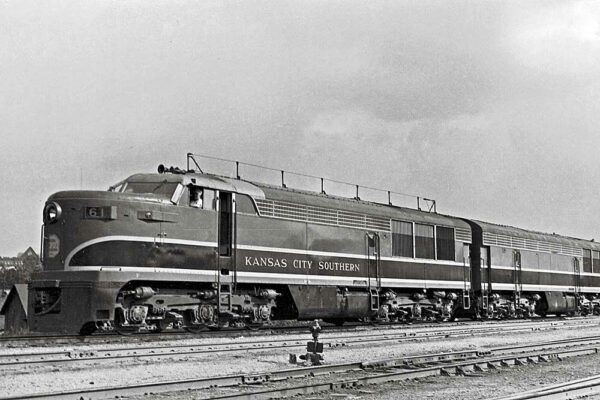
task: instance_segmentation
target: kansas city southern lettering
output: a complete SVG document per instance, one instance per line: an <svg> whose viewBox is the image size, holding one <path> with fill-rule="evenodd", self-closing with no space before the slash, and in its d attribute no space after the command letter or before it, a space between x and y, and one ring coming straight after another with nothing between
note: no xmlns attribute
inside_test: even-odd
<svg viewBox="0 0 600 400"><path fill-rule="evenodd" d="M288 264L287 259L283 258L263 257L257 257L245 256L245 266L258 266L269 267L282 268L286 268Z"/></svg>
<svg viewBox="0 0 600 400"><path fill-rule="evenodd" d="M318 268L320 270L336 271L359 272L360 270L360 265L355 263L335 262L330 262L320 261Z"/></svg>
<svg viewBox="0 0 600 400"><path fill-rule="evenodd" d="M314 265L313 261L307 260L281 258L269 257L261 257L247 256L244 258L245 262L245 266L267 267L278 268L288 268L289 265L295 269L301 269L312 270ZM360 272L360 264L344 262L324 261L319 261L316 269L324 271L335 271Z"/></svg>

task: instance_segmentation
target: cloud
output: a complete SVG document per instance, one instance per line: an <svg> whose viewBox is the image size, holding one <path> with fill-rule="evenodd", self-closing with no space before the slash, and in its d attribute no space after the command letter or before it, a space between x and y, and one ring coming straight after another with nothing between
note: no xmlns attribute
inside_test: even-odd
<svg viewBox="0 0 600 400"><path fill-rule="evenodd" d="M588 1L578 2L550 2L541 7L526 7L526 13L522 8L523 4L515 5L511 12L512 20L507 29L507 35L505 41L506 46L520 65L534 70L538 73L544 73L556 75L565 75L582 78L591 74L597 76L600 57L600 3Z"/></svg>

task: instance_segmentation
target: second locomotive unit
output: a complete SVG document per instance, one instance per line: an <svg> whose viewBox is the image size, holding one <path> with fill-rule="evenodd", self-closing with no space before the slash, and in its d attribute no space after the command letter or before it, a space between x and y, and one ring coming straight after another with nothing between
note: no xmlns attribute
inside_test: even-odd
<svg viewBox="0 0 600 400"><path fill-rule="evenodd" d="M232 325L256 327L276 319L320 319L339 324L349 320L404 321L418 319L449 319L464 315L474 317L512 317L592 311L600 285L600 245L593 242L540 233L395 206L287 188L187 170L160 167L158 173L133 175L106 191L65 191L52 194L45 205L42 250L44 271L36 275L30 285L28 320L31 331L79 332L86 333L116 329L121 332L156 331L169 327L197 330Z"/></svg>

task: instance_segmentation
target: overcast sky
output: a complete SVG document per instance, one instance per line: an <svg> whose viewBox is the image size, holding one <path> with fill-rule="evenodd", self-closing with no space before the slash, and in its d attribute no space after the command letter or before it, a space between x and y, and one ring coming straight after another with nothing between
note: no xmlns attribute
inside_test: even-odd
<svg viewBox="0 0 600 400"><path fill-rule="evenodd" d="M38 251L42 209L46 198L55 191L69 189L102 189L133 173L154 171L159 163L184 166L186 152L209 154L437 198L439 212L585 238L600 238L600 2L554 1L256 1L223 2L187 1L101 1L89 2L2 0L0 6L0 215L3 225L0 255L11 256L32 246Z"/></svg>

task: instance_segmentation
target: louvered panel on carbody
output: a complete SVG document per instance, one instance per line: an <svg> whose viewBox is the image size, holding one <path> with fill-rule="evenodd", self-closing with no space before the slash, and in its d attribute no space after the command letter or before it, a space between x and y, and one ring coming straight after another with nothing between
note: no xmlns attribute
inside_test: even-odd
<svg viewBox="0 0 600 400"><path fill-rule="evenodd" d="M550 243L546 242L539 241L538 244L538 250L544 252L551 252L551 248Z"/></svg>
<svg viewBox="0 0 600 400"><path fill-rule="evenodd" d="M498 234L496 239L497 243L499 246L512 247L513 245L512 241L510 236L509 236Z"/></svg>
<svg viewBox="0 0 600 400"><path fill-rule="evenodd" d="M540 242L536 240L529 239L525 239L524 247L525 249L534 251L538 251Z"/></svg>
<svg viewBox="0 0 600 400"><path fill-rule="evenodd" d="M346 211L281 201L271 200L255 199L259 212L261 216L285 219L304 222L308 222L352 228L390 232L390 218L372 216Z"/></svg>
<svg viewBox="0 0 600 400"><path fill-rule="evenodd" d="M366 216L366 225L367 229L376 230L386 231L390 231L390 219L385 218L381 217Z"/></svg>
<svg viewBox="0 0 600 400"><path fill-rule="evenodd" d="M483 245L492 246L494 246L498 244L497 241L497 235L489 232L483 232Z"/></svg>
<svg viewBox="0 0 600 400"><path fill-rule="evenodd" d="M583 253L582 249L567 245L563 244L561 250L562 254L576 256L576 257L580 257L584 254Z"/></svg>
<svg viewBox="0 0 600 400"><path fill-rule="evenodd" d="M460 242L467 243L471 243L472 241L471 231L467 229L456 227L455 230L455 240Z"/></svg>
<svg viewBox="0 0 600 400"><path fill-rule="evenodd" d="M498 234L487 232L483 232L483 245L490 246L497 246L521 250L526 250L538 252L554 253L558 254L581 257L583 253L581 248L576 247L565 244L549 242L526 238Z"/></svg>
<svg viewBox="0 0 600 400"><path fill-rule="evenodd" d="M256 204L258 208L259 214L263 216L273 216L273 212L274 202L269 200L255 199Z"/></svg>
<svg viewBox="0 0 600 400"><path fill-rule="evenodd" d="M551 252L554 253L561 253L562 251L562 247L560 243L549 243L549 247Z"/></svg>
<svg viewBox="0 0 600 400"><path fill-rule="evenodd" d="M309 206L307 207L308 217L308 221L312 222L337 225L338 221L337 216L337 210L328 209L320 207Z"/></svg>
<svg viewBox="0 0 600 400"><path fill-rule="evenodd" d="M525 238L511 237L512 247L516 249L525 249Z"/></svg>

